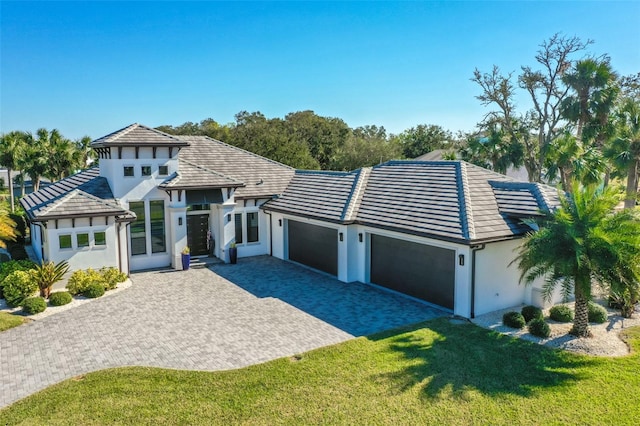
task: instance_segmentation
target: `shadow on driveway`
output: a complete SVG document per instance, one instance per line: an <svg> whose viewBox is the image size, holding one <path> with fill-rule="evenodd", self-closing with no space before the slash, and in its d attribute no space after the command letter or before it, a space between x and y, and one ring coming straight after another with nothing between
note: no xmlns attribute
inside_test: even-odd
<svg viewBox="0 0 640 426"><path fill-rule="evenodd" d="M217 274L259 298L276 298L344 331L354 336L364 336L405 325L423 321L446 315L447 313L419 302L360 283L342 283L336 279L303 267L268 256L239 259L236 265L225 264L213 265L209 268Z"/></svg>

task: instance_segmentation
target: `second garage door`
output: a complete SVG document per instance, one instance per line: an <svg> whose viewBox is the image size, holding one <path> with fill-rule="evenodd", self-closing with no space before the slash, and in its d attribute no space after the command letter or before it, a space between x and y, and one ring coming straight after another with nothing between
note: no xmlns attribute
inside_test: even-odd
<svg viewBox="0 0 640 426"><path fill-rule="evenodd" d="M449 309L453 309L454 305L455 275L455 251L447 249L376 235L371 235L371 258L370 281L374 283L412 296Z"/></svg>
<svg viewBox="0 0 640 426"><path fill-rule="evenodd" d="M291 260L334 275L338 275L338 251L337 230L296 221L288 220L288 243L289 259Z"/></svg>

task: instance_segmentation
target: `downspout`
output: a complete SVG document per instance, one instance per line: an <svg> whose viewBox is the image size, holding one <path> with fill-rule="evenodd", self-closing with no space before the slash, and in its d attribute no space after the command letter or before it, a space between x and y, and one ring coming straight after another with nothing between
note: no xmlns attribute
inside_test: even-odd
<svg viewBox="0 0 640 426"><path fill-rule="evenodd" d="M475 318L475 296L476 290L475 292L476 278L476 253L485 249L486 245L485 243L478 245L470 247L472 251L471 277L471 309L470 316L472 319Z"/></svg>
<svg viewBox="0 0 640 426"><path fill-rule="evenodd" d="M272 256L273 242L273 236L272 231L273 227L272 220L272 214L269 212L265 210L264 209L264 213L268 215L269 215L269 244L270 242L269 249L269 255Z"/></svg>
<svg viewBox="0 0 640 426"><path fill-rule="evenodd" d="M117 222L117 219L116 222L117 228L116 235L117 233L118 261L118 270L123 273L122 268L122 255L121 244L120 235L121 223ZM118 218L113 218L116 219Z"/></svg>

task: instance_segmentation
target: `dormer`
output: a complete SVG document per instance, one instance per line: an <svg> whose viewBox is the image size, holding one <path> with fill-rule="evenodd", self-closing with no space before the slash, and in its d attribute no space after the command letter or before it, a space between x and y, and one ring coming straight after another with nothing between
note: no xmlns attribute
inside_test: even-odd
<svg viewBox="0 0 640 426"><path fill-rule="evenodd" d="M141 186L150 188L155 187L170 176L178 171L178 154L181 148L190 145L177 137L140 124L136 123L93 141L91 145L98 155L100 170L100 175L106 178L110 185L116 198L122 197L136 187Z"/></svg>

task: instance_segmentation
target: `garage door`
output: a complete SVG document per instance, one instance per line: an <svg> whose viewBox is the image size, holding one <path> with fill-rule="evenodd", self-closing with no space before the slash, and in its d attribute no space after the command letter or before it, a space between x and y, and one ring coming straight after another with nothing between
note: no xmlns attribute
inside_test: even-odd
<svg viewBox="0 0 640 426"><path fill-rule="evenodd" d="M337 265L338 251L337 230L291 220L288 220L288 236L289 258L291 260L328 273L333 275L337 275L338 271Z"/></svg>
<svg viewBox="0 0 640 426"><path fill-rule="evenodd" d="M412 296L449 309L453 309L454 305L455 271L455 251L417 243L375 235L371 235L371 258L370 281L374 283Z"/></svg>

